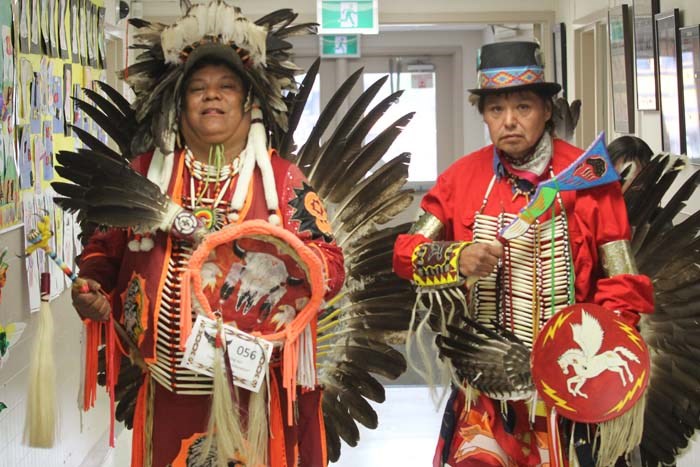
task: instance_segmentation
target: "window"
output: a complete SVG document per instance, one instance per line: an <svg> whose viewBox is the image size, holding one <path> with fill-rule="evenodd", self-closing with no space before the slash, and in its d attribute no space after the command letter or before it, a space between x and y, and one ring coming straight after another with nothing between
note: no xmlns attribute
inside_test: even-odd
<svg viewBox="0 0 700 467"><path fill-rule="evenodd" d="M405 114L412 111L416 112L412 120L390 148L383 159L384 163L403 152L411 152L411 162L409 168L409 182L433 182L437 175L437 139L436 116L436 75L434 70L426 71L402 72L392 76L395 80L396 88L404 91L397 104L392 105L368 135L367 142L375 137L387 126ZM370 108L391 94L391 78L384 85L378 93ZM365 90L387 73L364 73L363 82Z"/></svg>

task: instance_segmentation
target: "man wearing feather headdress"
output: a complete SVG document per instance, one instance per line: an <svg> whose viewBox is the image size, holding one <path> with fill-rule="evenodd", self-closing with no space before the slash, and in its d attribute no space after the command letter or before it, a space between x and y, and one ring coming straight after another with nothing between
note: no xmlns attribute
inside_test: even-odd
<svg viewBox="0 0 700 467"><path fill-rule="evenodd" d="M313 25L288 26L296 15L284 9L252 23L239 10L220 1L190 7L184 17L169 26L132 19L142 53L121 75L136 93L135 103L120 107L121 116L135 116L133 128L112 128L123 157L133 156L131 166L151 181L178 206L171 233L146 228L116 229L93 234L80 259L80 275L91 286L88 293L73 292L73 304L82 318L95 322L113 318L121 330L122 345L146 372L137 374L117 410L117 418L127 418L134 410L133 466L218 466L217 454L205 448L213 380L180 366L183 350L178 346L183 330L191 328L191 316L181 316L182 270L194 247L188 234L195 227L213 232L226 225L259 218L292 232L321 259L327 297L335 294L344 281L343 257L332 236L323 205L298 168L275 153L281 131L285 131L287 104L281 92L296 89L294 75L300 71L289 59L291 45L283 39L289 34L313 32ZM244 238L225 252L242 260L224 270L216 259L217 249L202 269L205 292L220 288L224 320L247 332L271 333L284 327L305 304L305 289L296 287L301 271L289 258L277 258L275 249ZM271 436L266 446L257 446L249 439L230 456L228 465L319 466L327 464L319 390L298 391L293 418L288 420L286 394L281 389L279 355L272 357L269 420ZM159 223L158 216L171 214L158 211L162 194L154 193L155 199L133 200L137 208L125 213L118 209L90 215L102 216L106 225L120 225L120 216L143 214L142 227ZM254 414L247 408L247 391L240 391L232 417L251 432ZM115 196L136 197L138 178L124 179L124 187ZM109 114L98 123L110 126Z"/></svg>
<svg viewBox="0 0 700 467"><path fill-rule="evenodd" d="M653 311L653 296L650 278L637 273L629 248L630 229L619 184L611 183L584 190L559 192L548 212L536 219L526 234L502 245L493 239L529 201L539 183L560 173L580 156L582 151L551 134L552 98L560 89L560 85L545 81L539 45L532 42L508 42L483 45L478 58L478 88L470 90L494 143L463 157L444 172L421 202L424 212L409 234L399 236L395 245L394 270L418 286L419 293L430 296L432 309L418 328L428 324L446 337L446 323L459 324L457 303L464 302L470 316L488 339L474 339L474 360L489 358L479 352L494 340L493 330L504 330L530 348L545 322L557 311L576 302L597 303L633 326L640 314ZM466 379L459 366L468 364L443 352L443 357L456 373L457 388L449 399L433 466L460 466L545 465L551 462L543 403L521 400L526 397L514 390L476 391L474 387L487 388L492 382L486 370ZM594 431L582 425L584 433L574 433L579 464L592 465L591 444ZM468 278L479 278L466 292L462 295ZM529 351L519 363L529 371ZM506 351L506 358L519 356ZM568 438L570 429L561 431ZM483 362L485 367L496 362Z"/></svg>

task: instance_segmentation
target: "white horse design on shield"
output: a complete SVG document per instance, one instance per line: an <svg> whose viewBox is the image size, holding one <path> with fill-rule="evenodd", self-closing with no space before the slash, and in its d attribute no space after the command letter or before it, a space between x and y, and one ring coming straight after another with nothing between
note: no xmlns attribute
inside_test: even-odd
<svg viewBox="0 0 700 467"><path fill-rule="evenodd" d="M564 375L569 375L569 367L572 367L574 375L567 379L567 388L570 394L588 399L588 395L581 390L587 380L598 376L604 371L609 370L619 374L623 386L633 382L634 377L629 368L628 360L640 363L639 359L634 353L624 346L618 346L611 350L599 353L603 343L604 332L599 322L589 313L582 311L581 324L571 324L573 339L580 348L572 348L565 351L558 359L558 363Z"/></svg>

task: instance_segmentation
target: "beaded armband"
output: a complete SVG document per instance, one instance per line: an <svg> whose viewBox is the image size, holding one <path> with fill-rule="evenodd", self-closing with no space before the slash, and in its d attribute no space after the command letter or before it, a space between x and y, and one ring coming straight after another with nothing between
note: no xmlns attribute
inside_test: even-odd
<svg viewBox="0 0 700 467"><path fill-rule="evenodd" d="M603 244L599 248L599 252L602 266L605 273L606 277L611 277L622 274L638 274L638 270L631 251L631 247L629 241L625 240L618 240Z"/></svg>
<svg viewBox="0 0 700 467"><path fill-rule="evenodd" d="M470 243L468 242L454 242L441 241L419 244L412 253L413 274L413 278L412 282L419 287L432 288L436 289L459 286L463 284L466 278L459 275L459 259L462 249Z"/></svg>

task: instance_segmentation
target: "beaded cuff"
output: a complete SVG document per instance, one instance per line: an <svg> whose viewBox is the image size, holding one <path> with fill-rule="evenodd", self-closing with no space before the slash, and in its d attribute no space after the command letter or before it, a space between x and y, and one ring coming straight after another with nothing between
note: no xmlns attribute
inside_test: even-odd
<svg viewBox="0 0 700 467"><path fill-rule="evenodd" d="M466 278L459 275L459 257L463 248L470 244L467 242L452 242L440 241L420 244L416 247L412 254L413 274L413 278L412 282L419 287L434 288L438 289L462 285Z"/></svg>

